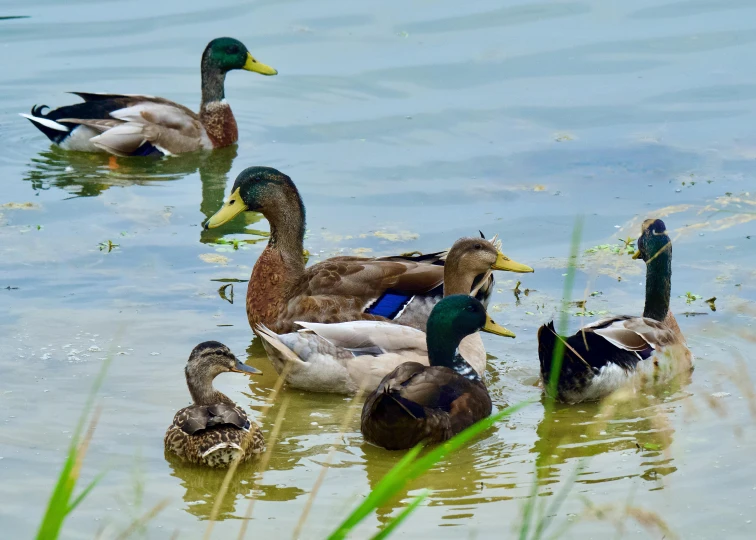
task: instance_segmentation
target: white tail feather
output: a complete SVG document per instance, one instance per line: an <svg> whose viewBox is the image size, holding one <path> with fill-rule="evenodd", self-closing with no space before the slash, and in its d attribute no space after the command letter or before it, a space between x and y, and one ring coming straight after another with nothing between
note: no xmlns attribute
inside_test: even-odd
<svg viewBox="0 0 756 540"><path fill-rule="evenodd" d="M213 446L203 453L201 457L204 459L205 458L213 453L223 449L231 449L241 451L241 446L235 443L229 442L223 442Z"/></svg>
<svg viewBox="0 0 756 540"><path fill-rule="evenodd" d="M54 130L65 132L70 132L69 128L57 122L52 120L23 113L19 113L20 116L28 119L39 124Z"/></svg>

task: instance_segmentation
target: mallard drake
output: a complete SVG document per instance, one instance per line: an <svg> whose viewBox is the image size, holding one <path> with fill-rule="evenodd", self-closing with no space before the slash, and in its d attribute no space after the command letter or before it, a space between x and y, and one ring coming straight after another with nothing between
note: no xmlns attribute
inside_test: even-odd
<svg viewBox="0 0 756 540"><path fill-rule="evenodd" d="M557 338L566 343L557 389L557 399L570 403L601 399L633 380L664 382L681 373L693 369L693 357L669 307L670 303L672 266L672 244L663 221L659 219L644 220L637 244L638 250L632 258L640 258L646 262L646 290L643 317L619 316L602 319L584 327L573 336ZM546 388L551 375L553 351L557 342L553 321L539 328L538 337L542 381Z"/></svg>
<svg viewBox="0 0 756 540"><path fill-rule="evenodd" d="M201 63L202 97L199 115L184 106L163 98L145 95L73 92L85 102L59 108L44 114L45 106L34 106L29 114L20 114L28 119L54 143L67 150L94 152L102 151L119 156L169 155L223 147L235 143L238 138L237 125L230 107L225 99L224 83L227 71L242 69L266 75L277 75L277 70L257 61L239 40L224 37L212 40L204 50Z"/></svg>
<svg viewBox="0 0 756 540"><path fill-rule="evenodd" d="M480 376L458 352L459 343L467 336L481 330L499 335L514 337L512 333L496 324L487 314L483 305L473 297L466 295L452 295L445 298L435 305L428 320L426 340L430 366L413 361L405 362L386 375L364 403L361 418L361 431L367 441L390 450L407 449L423 441L430 443L445 441L476 422L490 415L492 408L490 396Z"/></svg>
<svg viewBox="0 0 756 540"><path fill-rule="evenodd" d="M394 320L423 330L432 306L443 297L445 252L416 256L400 256L373 258L345 256L331 258L305 269L303 245L305 229L305 208L298 190L290 178L276 169L265 167L250 167L239 174L234 183L230 196L224 206L205 223L206 228L218 227L245 211L261 212L270 224L270 236L268 244L255 263L249 282L246 303L248 319L253 330L261 323L278 334L295 331L295 321L330 323L360 320ZM499 252L493 269L520 272L532 272L531 268L511 260ZM486 279L478 286L477 297L486 302L493 288L493 277L488 273Z"/></svg>
<svg viewBox="0 0 756 540"><path fill-rule="evenodd" d="M286 364L290 364L286 377L287 383L292 387L315 392L356 393L360 388L369 389L376 388L382 378L402 363L410 361L428 365L428 352L425 333L407 326L385 321L354 321L330 324L298 322L305 330L279 335L262 325L255 328L276 371L282 373ZM474 282L485 283L488 275L496 266L500 253L495 243L481 238L461 238L451 247L445 260L443 290L445 296L477 293ZM486 353L480 334L474 333L465 337L459 345L459 353L481 377L485 374Z"/></svg>
<svg viewBox="0 0 756 540"><path fill-rule="evenodd" d="M235 372L249 374L261 374L259 370L244 364L236 358L226 346L216 341L209 341L197 345L191 353L185 369L187 385L193 400L193 404L178 411L166 433L164 443L166 453L175 455L186 461L213 467L226 467L241 453L241 461L247 461L265 450L265 442L259 427L250 421L243 409L227 396L213 388L212 382L217 375L224 372Z"/></svg>

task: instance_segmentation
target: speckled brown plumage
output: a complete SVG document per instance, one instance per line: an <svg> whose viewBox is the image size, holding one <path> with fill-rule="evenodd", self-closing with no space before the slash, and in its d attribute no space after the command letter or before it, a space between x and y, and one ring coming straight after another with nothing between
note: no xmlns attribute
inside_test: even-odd
<svg viewBox="0 0 756 540"><path fill-rule="evenodd" d="M221 148L236 143L238 139L238 129L236 121L229 104L224 101L214 101L203 105L199 114L199 118L214 148Z"/></svg>
<svg viewBox="0 0 756 540"><path fill-rule="evenodd" d="M243 409L237 405L227 396L211 387L214 377L224 372L260 373L255 369L243 364L221 343L210 341L199 344L192 352L185 370L187 384L194 403L178 411L166 432L164 440L165 452L188 462L213 467L226 467L235 459L246 461L261 453L265 447L264 438L257 425L250 421Z"/></svg>
<svg viewBox="0 0 756 540"><path fill-rule="evenodd" d="M262 323L278 333L290 332L295 329L294 321L331 323L358 320L385 320L384 317L364 313L366 306L386 290L391 289L413 294L422 294L433 290L443 282L443 267L425 262L395 261L354 257L340 257L327 260L305 269L300 275L284 262L282 255L275 245L268 245L258 259L250 279L247 295L247 313L251 328Z"/></svg>
<svg viewBox="0 0 756 540"><path fill-rule="evenodd" d="M177 412L171 425L167 430L164 441L166 450L188 462L216 467L228 466L237 453L242 453L241 462L251 459L264 450L265 441L257 425L251 423L243 410L234 404L219 403L215 405L205 406L192 405ZM214 452L210 452L213 448L217 448Z"/></svg>

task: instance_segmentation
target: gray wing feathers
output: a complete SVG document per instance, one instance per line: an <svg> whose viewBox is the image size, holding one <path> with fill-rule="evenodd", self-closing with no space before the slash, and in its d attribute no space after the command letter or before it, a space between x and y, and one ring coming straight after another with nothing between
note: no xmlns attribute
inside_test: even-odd
<svg viewBox="0 0 756 540"><path fill-rule="evenodd" d="M652 319L640 317L618 317L609 323L610 319L601 320L585 327L586 330L590 330L604 338L615 346L622 349L635 352L644 350L650 347L655 349L671 345L679 341L676 334L662 323Z"/></svg>
<svg viewBox="0 0 756 540"><path fill-rule="evenodd" d="M309 331L319 336L335 346L356 351L376 349L387 353L405 351L409 350L427 354L426 334L414 328L381 321L356 321L334 324L327 324L304 322L295 322L304 328L300 333Z"/></svg>
<svg viewBox="0 0 756 540"><path fill-rule="evenodd" d="M248 430L250 423L246 415L242 410L235 406L226 404L215 404L208 406L191 406L178 411L174 418L174 425L186 433L192 435L202 430L225 425L232 425L238 428Z"/></svg>

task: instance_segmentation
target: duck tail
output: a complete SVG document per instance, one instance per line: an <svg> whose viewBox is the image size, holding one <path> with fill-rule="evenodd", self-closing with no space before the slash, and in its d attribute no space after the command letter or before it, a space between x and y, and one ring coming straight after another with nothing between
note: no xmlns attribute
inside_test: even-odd
<svg viewBox="0 0 756 540"><path fill-rule="evenodd" d="M291 363L291 369L295 369L304 363L286 344L281 341L280 336L262 324L258 324L254 329L255 334L260 338L268 356L277 372L280 374L287 363Z"/></svg>
<svg viewBox="0 0 756 540"><path fill-rule="evenodd" d="M200 457L205 464L211 467L227 467L243 453L243 449L238 443L225 441L212 446L203 452Z"/></svg>
<svg viewBox="0 0 756 540"><path fill-rule="evenodd" d="M551 373L553 357L553 353L556 345L557 335L553 321L550 322L540 327L537 333L538 348L538 352L541 370L541 375L545 385L548 381Z"/></svg>
<svg viewBox="0 0 756 540"><path fill-rule="evenodd" d="M31 114L19 113L19 115L31 121L34 126L36 127L51 141L58 144L70 134L70 128L65 125L50 118L43 111L50 108L45 105L36 105L31 108Z"/></svg>

